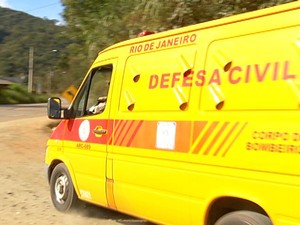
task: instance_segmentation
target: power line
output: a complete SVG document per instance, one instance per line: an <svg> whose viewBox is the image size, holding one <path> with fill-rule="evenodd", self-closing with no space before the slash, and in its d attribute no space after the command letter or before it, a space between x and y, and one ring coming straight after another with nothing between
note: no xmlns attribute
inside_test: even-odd
<svg viewBox="0 0 300 225"><path fill-rule="evenodd" d="M61 4L59 0L58 2L45 5L35 8L28 10L26 10L26 12L14 9L3 7L0 6L0 8L4 8L14 11L9 14L4 15L0 15L0 18L3 18L11 16L16 14L20 14L24 13L25 14L29 14L31 12L36 11L42 9L51 7L55 5ZM35 15L34 17L36 17Z"/></svg>
<svg viewBox="0 0 300 225"><path fill-rule="evenodd" d="M52 3L47 5L41 6L40 7L29 10L26 11L29 12L30 12L42 9L50 7L56 5L60 4L60 2L55 2L57 3Z"/></svg>

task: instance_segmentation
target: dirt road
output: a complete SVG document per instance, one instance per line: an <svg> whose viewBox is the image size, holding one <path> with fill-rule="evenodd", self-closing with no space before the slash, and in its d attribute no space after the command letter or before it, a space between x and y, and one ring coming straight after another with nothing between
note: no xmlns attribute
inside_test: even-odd
<svg viewBox="0 0 300 225"><path fill-rule="evenodd" d="M45 116L41 117L9 120L2 119L0 122L0 212L1 224L6 224L13 225L17 224L28 225L36 224L41 225L80 225L84 224L95 225L115 225L119 224L133 225L137 224L142 225L150 224L150 223L108 210L101 208L92 206L88 206L77 213L69 214L64 214L55 210L51 203L48 184L45 175L44 163L45 145L52 130L46 126L51 122Z"/></svg>

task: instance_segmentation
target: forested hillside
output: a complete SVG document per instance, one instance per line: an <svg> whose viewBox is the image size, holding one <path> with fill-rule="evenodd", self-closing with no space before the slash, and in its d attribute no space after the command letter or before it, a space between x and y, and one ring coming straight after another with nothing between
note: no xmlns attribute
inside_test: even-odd
<svg viewBox="0 0 300 225"><path fill-rule="evenodd" d="M55 21L36 18L29 15L0 7L0 76L19 77L27 78L28 70L28 56L30 47L34 47L34 84L42 83L44 87L49 86L49 76L51 80L51 91L61 91L72 83L78 86L84 74L99 51L117 42L135 37L141 30L152 30L158 32L198 23L232 15L295 1L293 0L208 0L83 0L61 0L65 10L63 14L66 23L64 27L55 25Z"/></svg>
<svg viewBox="0 0 300 225"><path fill-rule="evenodd" d="M0 77L6 77L15 78L26 83L28 75L29 49L33 48L34 74L34 89L37 85L45 91L47 87L46 82L51 73L63 73L62 61L62 57L65 57L66 49L70 42L65 33L67 27L55 25L56 21L38 18L32 16L24 13L0 7Z"/></svg>

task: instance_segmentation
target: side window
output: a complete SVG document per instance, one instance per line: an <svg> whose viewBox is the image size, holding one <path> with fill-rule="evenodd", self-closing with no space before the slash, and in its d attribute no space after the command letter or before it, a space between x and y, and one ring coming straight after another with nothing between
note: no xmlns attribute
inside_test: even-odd
<svg viewBox="0 0 300 225"><path fill-rule="evenodd" d="M87 115L93 115L101 113L105 110L109 87L110 82L113 68L111 64L93 69L90 74L88 78L83 85L73 105L73 112L75 117L81 117Z"/></svg>

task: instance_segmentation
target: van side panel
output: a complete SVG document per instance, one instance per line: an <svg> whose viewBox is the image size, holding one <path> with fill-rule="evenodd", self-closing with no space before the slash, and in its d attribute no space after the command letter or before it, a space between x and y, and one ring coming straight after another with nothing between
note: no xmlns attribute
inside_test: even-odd
<svg viewBox="0 0 300 225"><path fill-rule="evenodd" d="M195 142L198 146L193 152L195 157L191 161L195 174L192 178L191 192L195 201L194 213L195 223L203 219L198 212L203 210L202 205L197 203L205 198L205 208L209 208L217 199L229 197L233 199L244 199L260 206L271 217L273 224L296 224L300 222L296 199L300 200L300 180L299 173L300 147L298 138L300 121L299 116L299 81L300 77L299 56L299 21L294 18L299 18L300 10L292 11L268 16L213 28L202 33L203 36L214 34L215 38L207 43L208 49L204 67L199 69L197 79L202 81L201 90L193 89L192 96L193 102L201 95L197 116L208 122L200 132L195 130L194 136L199 133L198 137ZM202 191L198 192L201 185Z"/></svg>
<svg viewBox="0 0 300 225"><path fill-rule="evenodd" d="M183 154L179 151L190 149L191 123L176 122L186 115L187 103L190 99L191 85L191 72L195 65L196 47L195 43L197 38L195 34L187 35L180 35L149 43L145 43L144 46L152 45L159 50L148 53L131 54L126 61L120 99L120 105L115 126L113 148L114 162L114 189L116 205L119 210L138 215L142 215L146 218L162 223L181 224L189 224L191 218L188 180L185 172L186 164L181 158ZM185 37L190 39L187 43L175 48L165 47L166 44ZM186 137L184 141L178 142L176 138L182 134ZM158 131L162 136L157 136ZM175 206L170 209L170 205Z"/></svg>
<svg viewBox="0 0 300 225"><path fill-rule="evenodd" d="M128 59L126 61L120 99L119 111L116 115L114 158L114 185L116 205L119 210L139 215L162 224L204 224L210 208L220 198L244 199L257 205L270 216L274 224L294 224L286 221L300 221L295 199L300 199L299 158L299 120L298 116L299 104L299 48L298 44L299 32L298 21L285 19L299 17L299 9L294 11L264 16L251 20L246 20L184 33L179 36L196 36L195 41L181 48L169 46L155 50L145 50L146 46L157 46L165 40L172 40L178 36L171 36L130 46ZM181 55L192 69L189 73L185 73L182 66ZM182 102L186 103L184 107L180 107ZM142 50L138 52L139 44ZM138 75L139 79L133 79Z"/></svg>

